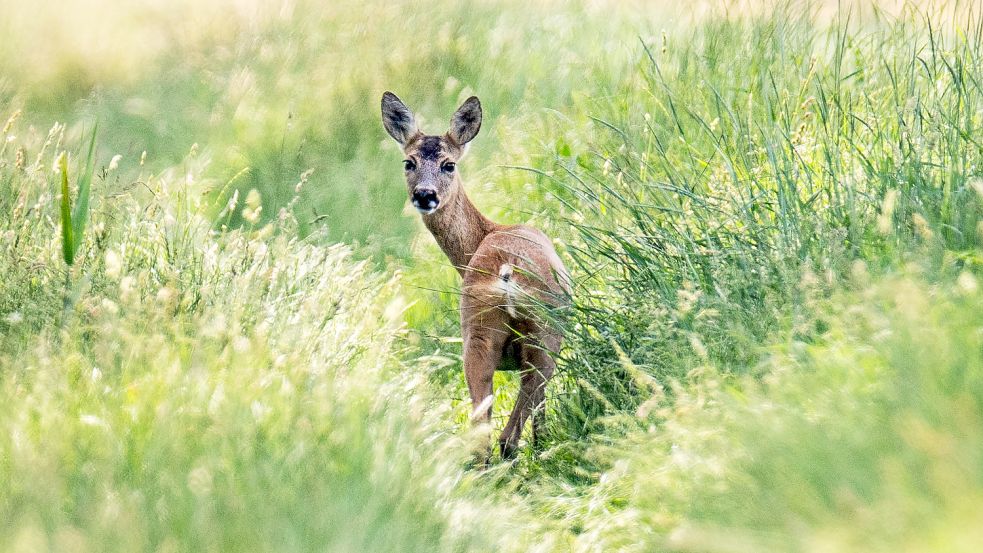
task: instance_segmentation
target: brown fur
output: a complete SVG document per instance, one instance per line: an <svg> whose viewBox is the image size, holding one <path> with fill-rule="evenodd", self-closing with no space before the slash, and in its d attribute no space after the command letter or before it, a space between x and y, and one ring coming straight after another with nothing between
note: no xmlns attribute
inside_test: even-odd
<svg viewBox="0 0 983 553"><path fill-rule="evenodd" d="M522 370L520 392L508 422L499 439L502 456L508 458L514 455L526 420L532 413L534 441L542 429L545 386L555 370L554 358L561 345L561 334L538 316L531 304L540 302L555 306L563 305L569 296L569 276L548 237L539 230L523 225L499 225L483 216L465 194L457 171L446 172L445 165L458 162L464 152L464 144L476 135L481 122L480 105L475 97L470 99L455 113L449 133L439 137L423 135L415 126L411 113L393 94L383 96L383 119L388 132L403 146L404 153L414 167L406 172L409 194L422 189L435 191L439 202L435 210L423 214L424 223L462 277L461 318L464 347L464 371L473 405L476 410L491 396L493 375L505 357L511 357ZM492 407L473 413L478 422L490 422ZM426 155L421 155L421 145L426 145ZM439 139L439 153L433 151Z"/></svg>

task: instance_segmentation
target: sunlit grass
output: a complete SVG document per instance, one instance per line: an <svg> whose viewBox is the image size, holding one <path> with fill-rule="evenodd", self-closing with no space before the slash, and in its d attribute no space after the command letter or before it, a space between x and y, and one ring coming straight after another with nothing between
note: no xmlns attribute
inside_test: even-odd
<svg viewBox="0 0 983 553"><path fill-rule="evenodd" d="M196 175L135 175L133 165L118 168L143 184L113 195L110 172L93 185L100 193L91 215L92 234L79 233L65 311L56 310L64 267L53 184L64 174L65 153L50 148L37 165L22 168L6 159L0 170L4 275L0 296L0 397L4 407L0 420L0 548L7 550L217 550L244 549L376 551L500 549L498 522L512 518L502 514L479 527L461 524L464 513L509 511L464 491L469 487L461 470L469 448L445 434L450 406L434 404L419 377L400 370L396 347L405 303L396 292L396 280L371 271L343 245L324 246L296 238L288 220L283 227L217 233L188 192ZM57 158L63 170L49 172Z"/></svg>
<svg viewBox="0 0 983 553"><path fill-rule="evenodd" d="M866 25L845 20L819 26L808 12L794 6L780 9L773 17L717 19L641 44L637 74L608 96L590 103L590 119L554 132L552 145L521 172L548 192L549 214L541 218L562 240L580 278L579 302L572 318L566 375L578 401L558 403L568 422L563 434L583 431L604 413L633 409L646 397L631 370L612 370L608 363L626 355L638 369L660 382L709 364L727 372L750 373L775 335L813 342L826 332L800 282L805 271L828 292L839 287L855 259L868 259L878 270L930 255L945 272L981 269L979 225L983 210L976 187L983 152L974 137L983 121L983 88L975 77L983 62L978 40L934 27L915 11L893 22ZM979 20L970 18L965 32L980 32Z"/></svg>

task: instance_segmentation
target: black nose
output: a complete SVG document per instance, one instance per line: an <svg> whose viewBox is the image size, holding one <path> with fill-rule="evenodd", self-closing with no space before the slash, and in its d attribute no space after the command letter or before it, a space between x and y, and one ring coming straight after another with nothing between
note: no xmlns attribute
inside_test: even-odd
<svg viewBox="0 0 983 553"><path fill-rule="evenodd" d="M411 200L414 206L421 211L430 211L436 208L439 202L436 191L429 189L418 189L413 192Z"/></svg>

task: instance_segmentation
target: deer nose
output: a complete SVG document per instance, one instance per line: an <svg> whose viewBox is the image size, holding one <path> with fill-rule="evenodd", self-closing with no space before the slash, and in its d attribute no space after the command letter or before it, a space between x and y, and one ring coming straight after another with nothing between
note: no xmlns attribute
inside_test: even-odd
<svg viewBox="0 0 983 553"><path fill-rule="evenodd" d="M428 213L436 209L439 203L436 191L431 189L418 189L413 192L411 200L412 204L419 210Z"/></svg>

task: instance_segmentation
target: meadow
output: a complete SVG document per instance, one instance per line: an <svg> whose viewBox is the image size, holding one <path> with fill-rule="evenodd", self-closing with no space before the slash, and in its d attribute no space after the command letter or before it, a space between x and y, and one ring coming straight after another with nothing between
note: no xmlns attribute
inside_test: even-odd
<svg viewBox="0 0 983 553"><path fill-rule="evenodd" d="M732 551L976 551L983 539L983 142L983 12L973 3L830 2L745 0L688 4L604 1L390 2L71 0L43 6L0 0L0 412L0 551ZM378 98L391 89L416 110L425 131L442 133L455 106L474 93L481 98L486 121L460 169L470 197L498 222L530 222L550 234L575 279L574 304L554 314L566 333L558 371L547 392L547 434L542 444L522 443L517 460L475 464L471 455L493 432L471 426L461 364L455 273L409 206L397 147L381 127ZM500 429L518 388L515 374L498 374L493 424Z"/></svg>

